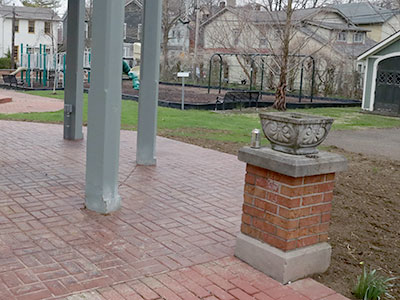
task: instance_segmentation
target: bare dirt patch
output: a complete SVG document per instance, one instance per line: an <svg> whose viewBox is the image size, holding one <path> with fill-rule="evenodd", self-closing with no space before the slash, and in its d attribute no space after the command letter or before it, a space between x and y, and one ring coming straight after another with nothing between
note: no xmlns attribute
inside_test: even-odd
<svg viewBox="0 0 400 300"><path fill-rule="evenodd" d="M220 95L217 89L211 89L209 95L207 88L201 88L197 87L185 86L185 103L196 103L200 104L211 103L215 104L217 97L222 97L226 94L226 90L222 90ZM159 84L159 99L164 101L181 103L181 86L177 85ZM124 94L133 95L139 96L139 91L132 89L132 82L128 80L123 80L122 90ZM267 101L271 102L275 99L274 95L262 95L262 101ZM286 100L291 103L298 103L298 97L287 97ZM329 101L314 99L314 103L324 103ZM302 102L308 103L310 100L303 97Z"/></svg>
<svg viewBox="0 0 400 300"><path fill-rule="evenodd" d="M400 253L400 161L392 161L385 159L348 152L336 148L331 151L343 154L349 159L349 169L338 176L335 191L330 232L330 240L333 250L331 266L326 273L314 276L315 279L341 293L349 297L357 275L361 273L362 267L359 262L364 262L368 265L391 277L400 277L400 271L399 257ZM392 292L394 299L400 299L400 283L398 279L397 286Z"/></svg>
<svg viewBox="0 0 400 300"><path fill-rule="evenodd" d="M333 249L331 267L323 274L314 275L315 279L345 296L353 299L351 292L356 280L362 269L360 261L373 268L378 269L380 273L392 277L400 277L400 266L399 262L400 252L400 161L391 160L349 152L331 146L329 150L346 156L349 161L348 171L342 173L337 176L330 231L330 243ZM236 155L241 146L239 143L221 142L189 137L176 137L165 132L163 135L170 138ZM391 293L395 299L400 299L400 280L396 280L397 286Z"/></svg>

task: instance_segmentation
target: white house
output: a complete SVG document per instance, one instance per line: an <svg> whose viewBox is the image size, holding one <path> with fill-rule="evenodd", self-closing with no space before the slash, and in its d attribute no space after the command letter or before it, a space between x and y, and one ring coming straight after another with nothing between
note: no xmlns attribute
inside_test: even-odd
<svg viewBox="0 0 400 300"><path fill-rule="evenodd" d="M13 6L0 6L0 56L5 56L8 51L11 51L12 35L12 31L13 9L15 9L15 34L14 51L17 63L21 53L21 44L23 44L23 51L26 52L26 48L27 46L30 53L38 53L41 45L45 45L47 53L57 52L58 36L58 27L61 20L57 14L52 9L46 8L41 8Z"/></svg>

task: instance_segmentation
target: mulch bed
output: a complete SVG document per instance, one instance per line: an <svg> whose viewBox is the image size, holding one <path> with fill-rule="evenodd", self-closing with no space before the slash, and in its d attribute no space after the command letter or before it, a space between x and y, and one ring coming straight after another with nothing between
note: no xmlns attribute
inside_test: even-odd
<svg viewBox="0 0 400 300"><path fill-rule="evenodd" d="M226 92L225 90L222 90L220 95L217 89L210 89L210 93L209 95L206 88L202 88L185 86L185 103L193 103L200 104L211 103L215 104L217 97L223 97ZM164 101L180 103L181 101L181 86L175 85L159 84L159 99ZM132 89L132 82L124 79L122 89L123 94L139 96L139 91ZM262 95L262 101L266 101L270 102L275 100L274 95ZM287 97L287 103L298 103L299 99L296 97ZM329 100L320 100L314 99L313 102L316 103L333 103ZM301 103L310 103L310 99L303 98Z"/></svg>

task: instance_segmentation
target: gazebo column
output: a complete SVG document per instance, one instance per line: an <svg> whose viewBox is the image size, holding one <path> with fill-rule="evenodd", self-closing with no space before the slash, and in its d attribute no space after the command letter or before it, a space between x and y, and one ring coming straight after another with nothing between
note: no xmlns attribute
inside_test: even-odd
<svg viewBox="0 0 400 300"><path fill-rule="evenodd" d="M86 208L101 213L107 213L116 210L120 207L120 197L118 193L118 178L120 135L121 95L123 38L124 9L125 0L95 0L93 9L92 54L91 86L89 94L88 115L87 157L86 168Z"/></svg>
<svg viewBox="0 0 400 300"><path fill-rule="evenodd" d="M144 0L143 21L143 30L141 54L141 69L140 73L141 79L139 97L138 122L137 149L137 164L142 165L156 165L156 143L157 121L158 89L159 78L160 58L161 24L162 0Z"/></svg>
<svg viewBox="0 0 400 300"><path fill-rule="evenodd" d="M65 102L64 125L64 139L73 140L78 140L83 138L82 129L82 124L83 88L83 66L84 44L84 31L85 9L85 0L68 0L68 6L67 47L65 89L64 102Z"/></svg>

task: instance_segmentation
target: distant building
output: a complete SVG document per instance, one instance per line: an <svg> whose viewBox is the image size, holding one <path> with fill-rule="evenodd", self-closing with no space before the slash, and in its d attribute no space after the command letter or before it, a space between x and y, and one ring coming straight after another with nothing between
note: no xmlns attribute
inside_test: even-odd
<svg viewBox="0 0 400 300"><path fill-rule="evenodd" d="M141 23L141 10L143 6L139 0L126 0L125 9L124 32L124 38L123 57L128 60L133 59L134 53L134 43L139 41L141 32L140 33L141 24L136 26L132 25ZM91 47L91 43L92 35L90 26L91 16L91 12L90 8L86 7L85 20L85 31L84 35L85 43L85 48L89 50ZM62 19L62 42L60 46L60 51L66 51L67 32L68 22L68 12L66 12Z"/></svg>
<svg viewBox="0 0 400 300"><path fill-rule="evenodd" d="M125 9L124 32L124 38L123 57L127 60L133 60L134 56L137 60L138 53L137 52L140 47L142 32L142 20L143 0L126 0ZM173 53L174 50L182 51L182 49L188 50L189 46L189 30L188 26L184 25L179 21L169 32L169 37L168 48ZM85 47L90 50L91 44L90 46L91 37L90 22L91 14L88 8L86 9L85 28ZM66 51L66 46L67 26L68 16L66 12L62 19L63 27L62 31L63 41L60 47L60 51Z"/></svg>
<svg viewBox="0 0 400 300"><path fill-rule="evenodd" d="M293 22L290 54L313 55L317 59L320 69L333 68L337 72L349 74L356 70L362 72L362 65L358 68L356 60L357 56L376 43L367 36L369 30L356 25L338 10L330 7L323 8L295 10L292 17ZM229 4L201 24L203 35L203 42L204 52L209 55L216 52L251 53L272 53L280 55L282 33L287 14L283 11L266 11L257 6L234 7ZM239 82L245 77L243 73L243 66L237 62L235 57L227 58L229 66L226 76L229 82Z"/></svg>
<svg viewBox="0 0 400 300"><path fill-rule="evenodd" d="M19 61L21 52L21 44L23 44L23 50L25 53L27 45L29 53L38 53L41 45L45 45L47 53L52 53L57 52L58 40L58 29L61 19L52 9L46 8L41 8L13 6L0 6L0 30L1 34L0 45L0 56L5 56L8 51L11 51L12 35L12 29L13 9L15 9L15 33L14 56L17 62Z"/></svg>
<svg viewBox="0 0 400 300"><path fill-rule="evenodd" d="M376 42L380 42L400 30L400 10L396 10L386 9L372 4L368 2L362 2L360 3L351 3L334 5L333 7L339 10L344 15L354 24L357 26L368 30L367 35L368 37Z"/></svg>
<svg viewBox="0 0 400 300"><path fill-rule="evenodd" d="M142 30L142 18L143 0L126 0L125 15L125 21L126 41L131 43L140 42L141 38ZM189 29L187 25L182 23L178 21L171 29L169 32L168 50L172 52L176 51L180 52L182 51L187 51L189 48Z"/></svg>

